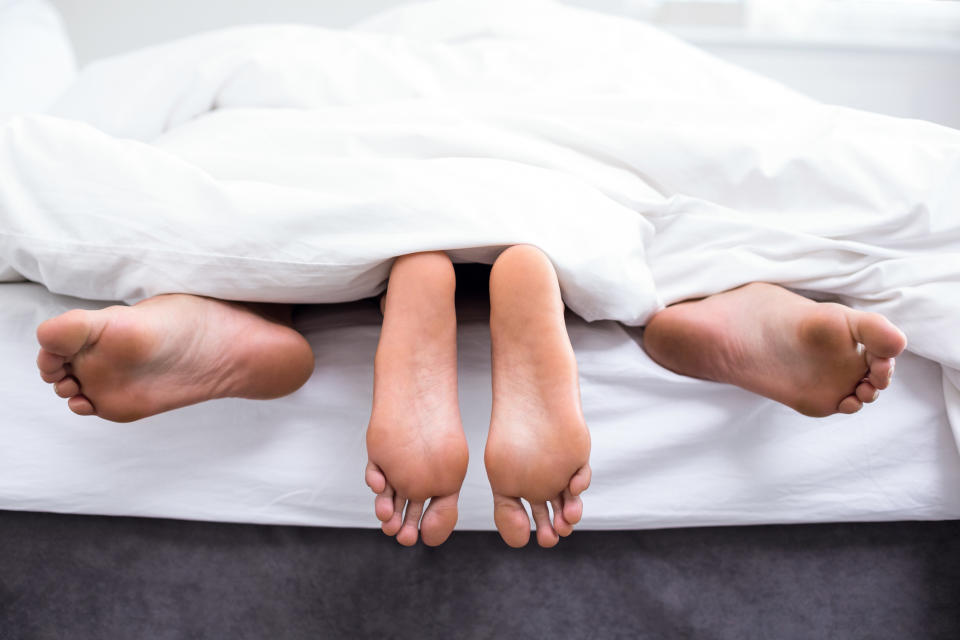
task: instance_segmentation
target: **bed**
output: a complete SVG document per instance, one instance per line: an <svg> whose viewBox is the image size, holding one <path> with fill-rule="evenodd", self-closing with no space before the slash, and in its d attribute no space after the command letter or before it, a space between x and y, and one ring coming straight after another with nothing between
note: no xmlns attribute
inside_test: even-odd
<svg viewBox="0 0 960 640"><path fill-rule="evenodd" d="M818 420L806 418L778 404L733 387L674 375L653 363L640 348L638 331L614 322L587 323L571 314L567 321L580 368L584 411L593 436L594 482L585 497L584 529L608 529L799 522L951 519L960 517L960 461L943 403L939 365L910 354L897 361L897 382L870 411ZM316 353L316 370L306 386L289 397L273 401L217 400L126 425L74 416L33 371L35 326L46 318L73 307L95 308L104 304L53 295L37 284L0 284L0 394L4 399L0 436L0 509L347 527L376 527L371 495L363 482L365 428L371 400L373 358L381 320L375 302L299 307L295 324L309 339ZM492 500L481 463L490 405L489 342L485 308L479 292L459 305L461 406L472 456L461 499L460 529L493 529Z"/></svg>
<svg viewBox="0 0 960 640"><path fill-rule="evenodd" d="M655 125L626 127L641 136L634 148L654 148L618 164L594 149L600 142L614 152L618 131L601 132L574 155L516 144L511 175L521 160L583 175L591 198L606 198L608 235L632 247L631 223L648 256L609 257L610 248L559 241L551 248L571 310L568 322L580 369L584 411L593 436L593 483L585 499L584 529L605 529L808 522L960 518L960 458L949 415L960 407L960 345L954 337L958 262L950 203L958 191L949 171L960 168L960 146L940 144L949 129L817 106L791 92L664 39L678 67L697 75L728 109L709 127L692 130L702 112L643 102ZM377 527L370 491L363 485L364 441L380 315L371 300L298 306L296 324L315 348L317 369L305 387L289 397L267 402L222 399L123 426L74 416L34 372L38 323L70 308L98 308L97 298L132 299L192 282L216 263L164 258L153 264L138 233L155 240L158 232L126 213L212 182L194 170L182 189L144 180L135 158L160 159L159 176L171 162L192 162L223 183L228 203L243 201L244 170L206 151L232 148L256 158L256 171L283 166L262 153L262 141L229 135L246 118L270 117L275 134L284 122L290 146L308 140L293 111L250 107L265 79L271 56L238 57L223 74L227 93L206 90L213 74L184 58L163 72L142 76L143 64L167 57L164 49L94 68L63 109L94 126L79 129L67 120L29 115L0 130L0 214L24 206L0 240L0 342L0 509L345 527ZM828 298L885 313L909 332L912 350L898 359L895 385L873 406L855 415L815 420L734 387L677 376L654 364L641 349L639 325L661 305L729 288L752 279L786 282ZM490 407L489 342L482 294L476 293L459 308L461 405L472 458L461 499L459 529L492 529L492 501L480 463ZM303 268L292 281L258 256L243 255L245 290L235 280L192 292L241 300L269 288L287 301L334 302L343 292L297 300L302 291L323 289ZM507 122L513 113L467 96L478 126L456 143L415 125L433 111L415 112L400 128L427 158L477 154L488 140L486 125ZM23 240L52 234L42 216L59 206L71 223L56 230L73 242L112 214L112 228L130 232L111 247L128 247L115 277L103 266L108 252L48 250ZM378 32L440 29L437 42L467 42L478 21L428 20L415 8L368 26L372 49L388 64ZM367 296L381 290L386 257L429 247L398 247L393 239L376 255L351 256L349 282ZM335 128L310 130L331 146L362 155L395 134L388 126L353 136ZM597 38L608 32L628 40L634 28L533 3L523 10L553 12L557 36L595 20ZM460 258L487 260L504 236L484 236L484 242L437 233L434 248L464 247ZM125 91L134 97L102 107L99 88L130 89L118 76L170 85L168 93ZM348 118L384 112L376 105L308 104L310 113ZM251 37L286 40L307 30L269 31L224 31L223 40L242 52ZM789 130L774 116L786 108L813 114L808 129ZM334 101L351 98L350 74L330 64ZM531 35L507 18L509 2L490 25L518 40ZM126 172L153 190L117 189L99 178ZM120 118L139 98L155 104L156 118ZM79 161L91 141L109 151L107 164ZM542 220L511 225L512 243L545 227ZM894 159L885 165L875 158L875 130L894 133L882 141ZM677 106L695 104L702 93L675 81ZM639 61L656 48L661 36L652 33L631 52ZM582 102L568 109L622 109L635 103ZM738 96L759 87L755 114L741 108ZM635 282L618 281L621 265L642 263ZM562 127L539 136L577 148ZM574 82L603 83L585 62ZM166 226L177 249L185 242L182 223ZM411 73L411 87L429 92L437 86ZM393 206L409 192L385 193L381 206ZM650 221L634 222L637 202L649 208ZM928 188L926 167L936 167L941 181ZM756 136L732 148L733 130ZM450 3L425 9L467 15ZM915 208L899 206L902 195L920 198ZM221 231L237 218L226 218L204 230ZM850 152L845 162L834 162L837 147ZM679 140L687 155L665 153ZM500 71L521 65L501 56ZM651 70L666 87L672 74ZM609 87L622 86L624 77L612 73ZM664 195L666 184L690 197ZM161 153L128 137L154 142ZM160 206L160 214L189 209ZM484 6L460 3L481 15ZM530 185L519 179L514 196ZM916 135L924 144L911 156Z"/></svg>

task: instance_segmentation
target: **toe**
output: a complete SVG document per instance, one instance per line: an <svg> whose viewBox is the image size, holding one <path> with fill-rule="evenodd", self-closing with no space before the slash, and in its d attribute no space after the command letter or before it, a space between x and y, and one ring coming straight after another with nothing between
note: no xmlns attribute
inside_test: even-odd
<svg viewBox="0 0 960 640"><path fill-rule="evenodd" d="M858 385L855 391L855 396L863 403L869 403L875 401L879 396L879 390L874 387L873 385L865 381Z"/></svg>
<svg viewBox="0 0 960 640"><path fill-rule="evenodd" d="M84 395L77 395L68 399L68 406L70 410L79 415L95 415L95 409L92 403Z"/></svg>
<svg viewBox="0 0 960 640"><path fill-rule="evenodd" d="M388 522L395 513L394 500L395 493L392 486L386 483L384 489L375 499L375 511L376 517L382 522Z"/></svg>
<svg viewBox="0 0 960 640"><path fill-rule="evenodd" d="M420 532L424 544L428 546L437 546L445 542L452 532L458 519L458 509L457 505L459 493L450 495L432 498L421 521Z"/></svg>
<svg viewBox="0 0 960 640"><path fill-rule="evenodd" d="M416 542L418 538L419 524L424 505L422 501L418 502L410 501L407 506L406 513L404 518L402 527L397 535L397 541L404 546L413 546Z"/></svg>
<svg viewBox="0 0 960 640"><path fill-rule="evenodd" d="M406 500L399 495L395 495L393 499L393 512L389 519L383 522L381 529L384 533L391 536L396 535L402 526L403 518L403 512Z"/></svg>
<svg viewBox="0 0 960 640"><path fill-rule="evenodd" d="M38 355L36 363L39 370L45 373L51 373L62 369L66 361L64 357L50 352L45 349L41 349Z"/></svg>
<svg viewBox="0 0 960 640"><path fill-rule="evenodd" d="M581 520L583 508L582 501L579 496L573 495L569 488L563 491L563 506L562 513L565 520L572 525L576 524Z"/></svg>
<svg viewBox="0 0 960 640"><path fill-rule="evenodd" d="M80 351L90 339L93 326L91 312L76 309L41 323L37 330L37 339L43 349L54 354L68 357Z"/></svg>
<svg viewBox="0 0 960 640"><path fill-rule="evenodd" d="M391 520L396 512L394 506L394 501L392 492L379 494L375 499L375 515L381 522L385 523Z"/></svg>
<svg viewBox="0 0 960 640"><path fill-rule="evenodd" d="M571 524L564 518L562 505L563 505L563 500L561 496L550 501L553 513L553 522L554 528L558 535L562 537L569 536L573 530L573 525Z"/></svg>
<svg viewBox="0 0 960 640"><path fill-rule="evenodd" d="M385 477L379 467L371 461L368 462L365 472L365 479L366 483L375 494L382 494L385 490L387 485Z"/></svg>
<svg viewBox="0 0 960 640"><path fill-rule="evenodd" d="M882 358L892 358L898 355L905 349L907 341L906 337L901 330L880 314L867 312L855 312L849 316L851 332L856 340L864 345L869 353Z"/></svg>
<svg viewBox="0 0 960 640"><path fill-rule="evenodd" d="M523 547L528 543L530 535L530 522L525 510L519 498L515 498L494 494L494 516L496 526L506 544L512 547Z"/></svg>
<svg viewBox="0 0 960 640"><path fill-rule="evenodd" d="M851 395L844 398L839 404L837 409L839 413L850 414L856 413L858 411L862 408L862 402L855 396Z"/></svg>
<svg viewBox="0 0 960 640"><path fill-rule="evenodd" d="M580 468L571 479L569 486L569 491L573 496L577 496L588 488L591 482L592 472L590 466L587 464Z"/></svg>
<svg viewBox="0 0 960 640"><path fill-rule="evenodd" d="M892 379L895 362L894 358L878 358L868 355L867 359L869 367L868 379L871 385L878 389L884 389L888 387Z"/></svg>
<svg viewBox="0 0 960 640"><path fill-rule="evenodd" d="M536 535L538 544L542 547L548 548L556 545L559 541L559 537L553 527L550 517L546 502L540 503L531 503L531 509L537 531Z"/></svg>
<svg viewBox="0 0 960 640"><path fill-rule="evenodd" d="M57 382L53 386L54 390L57 395L62 398L70 398L79 394L80 388L77 379L71 376L67 376Z"/></svg>
<svg viewBox="0 0 960 640"><path fill-rule="evenodd" d="M51 372L41 372L41 378L45 382L49 383L53 383L57 382L61 380L67 376L67 372L63 367Z"/></svg>

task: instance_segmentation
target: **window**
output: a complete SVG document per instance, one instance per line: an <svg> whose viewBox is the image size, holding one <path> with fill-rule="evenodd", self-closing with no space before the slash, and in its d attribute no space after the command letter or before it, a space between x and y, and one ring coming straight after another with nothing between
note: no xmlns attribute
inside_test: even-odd
<svg viewBox="0 0 960 640"><path fill-rule="evenodd" d="M889 42L911 40L929 43L930 39L960 47L960 1L956 0L621 0L619 9L621 13L645 19L669 28L723 28L740 30L757 37L783 37L800 40L845 40L855 42ZM597 6L599 2L580 1L576 4ZM604 8L617 10L607 2Z"/></svg>

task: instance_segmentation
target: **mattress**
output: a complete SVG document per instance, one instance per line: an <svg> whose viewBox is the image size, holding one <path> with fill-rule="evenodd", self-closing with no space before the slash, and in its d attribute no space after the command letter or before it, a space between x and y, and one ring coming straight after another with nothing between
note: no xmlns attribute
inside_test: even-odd
<svg viewBox="0 0 960 640"><path fill-rule="evenodd" d="M959 518L960 514L960 460L946 413L940 365L907 352L898 361L895 385L861 413L814 420L735 387L678 376L654 364L640 348L641 331L610 321L588 323L569 313L568 326L580 368L584 412L593 437L593 483L586 495L582 529L608 529L741 524ZM291 396L266 402L225 398L126 425L73 415L36 373L34 329L40 321L74 307L97 308L106 304L53 295L32 282L0 284L0 478L0 509L351 527L377 527L372 495L364 484L364 432L371 402L373 363L381 317L373 301L298 307L295 322L316 350L316 369L308 384ZM459 529L493 529L492 502L481 459L491 403L487 312L482 296L473 296L459 304L460 402L472 458L461 497Z"/></svg>

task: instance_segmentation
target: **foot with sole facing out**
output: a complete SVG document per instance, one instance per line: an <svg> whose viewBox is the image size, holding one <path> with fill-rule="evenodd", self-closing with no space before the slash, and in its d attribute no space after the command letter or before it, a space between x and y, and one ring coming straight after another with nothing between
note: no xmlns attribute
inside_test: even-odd
<svg viewBox="0 0 960 640"><path fill-rule="evenodd" d="M73 310L42 323L36 332L41 348L36 362L43 380L53 384L56 394L67 399L69 408L79 415L95 415L115 422L128 422L207 400L229 397L269 399L288 395L304 384L313 372L314 357L308 342L289 325L290 307L245 305L190 295L171 294L153 297L132 306L114 306L99 310Z"/></svg>
<svg viewBox="0 0 960 640"><path fill-rule="evenodd" d="M580 495L589 486L591 474L589 465L590 437L581 409L577 364L566 330L563 305L556 273L548 257L535 247L520 244L504 251L494 264L490 278L493 407L485 455L485 463L494 498L495 523L506 544L515 547L525 546L530 538L530 521L520 499L529 502L536 526L538 543L545 548L556 545L560 537L569 535L583 514Z"/></svg>
<svg viewBox="0 0 960 640"><path fill-rule="evenodd" d="M368 456L366 482L375 494L375 512L384 533L394 536L400 544L411 546L421 537L426 545L435 546L444 542L454 529L458 516L458 498L468 464L468 448L460 417L457 391L457 360L455 294L455 274L450 260L442 251L402 256L394 263L382 305L384 319L375 360L373 408L366 436Z"/></svg>
<svg viewBox="0 0 960 640"><path fill-rule="evenodd" d="M836 303L817 303L778 286L765 283L752 283L705 299L673 305L657 314L644 329L644 347L653 360L673 371L684 375L732 384L780 402L807 416L822 417L837 413L853 413L879 397L879 393L891 383L896 358L906 347L905 335L881 314L859 311Z"/></svg>

